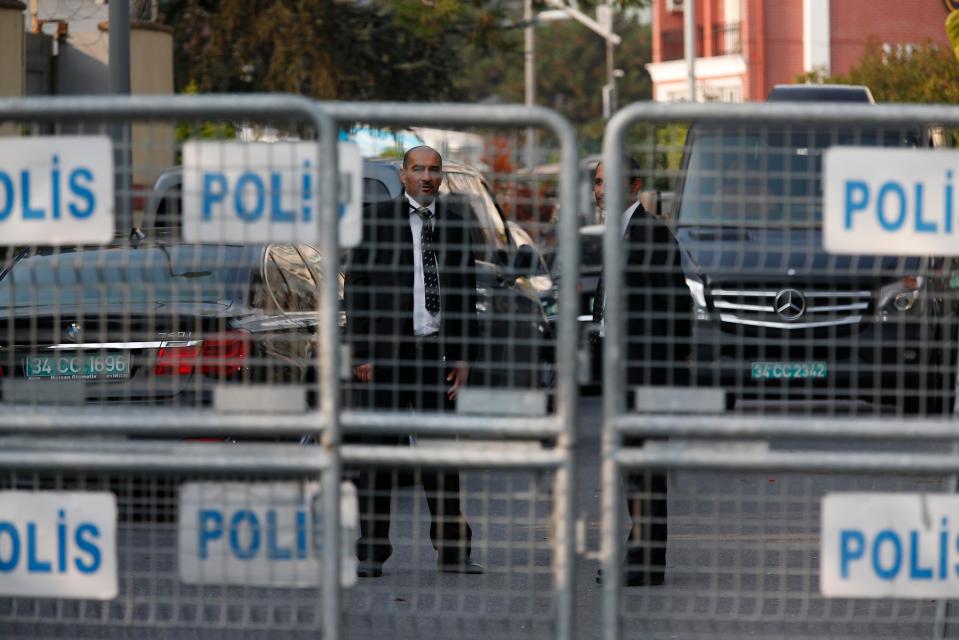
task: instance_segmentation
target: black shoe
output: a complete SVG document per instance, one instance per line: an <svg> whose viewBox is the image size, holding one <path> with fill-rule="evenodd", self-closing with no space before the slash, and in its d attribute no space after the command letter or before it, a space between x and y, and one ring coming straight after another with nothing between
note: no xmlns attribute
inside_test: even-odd
<svg viewBox="0 0 959 640"><path fill-rule="evenodd" d="M465 558L449 561L440 560L438 563L438 571L446 573L457 573L475 575L483 574L486 570L480 565L467 556Z"/></svg>
<svg viewBox="0 0 959 640"><path fill-rule="evenodd" d="M382 576L383 574L382 568L383 564L375 561L359 561L357 569L357 578L377 578Z"/></svg>
<svg viewBox="0 0 959 640"><path fill-rule="evenodd" d="M665 571L659 571L623 570L622 579L623 586L633 587L642 586L662 586L665 581ZM597 584L602 584L602 569L598 569L597 574L595 579Z"/></svg>
<svg viewBox="0 0 959 640"><path fill-rule="evenodd" d="M665 579L665 571L659 571L625 570L623 576L623 582L624 586L632 587L645 586L663 586Z"/></svg>

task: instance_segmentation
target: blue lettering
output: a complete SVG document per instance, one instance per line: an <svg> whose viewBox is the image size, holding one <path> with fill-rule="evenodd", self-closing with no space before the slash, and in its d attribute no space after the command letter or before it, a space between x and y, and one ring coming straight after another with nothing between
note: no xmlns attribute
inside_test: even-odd
<svg viewBox="0 0 959 640"><path fill-rule="evenodd" d="M208 545L210 541L222 538L223 532L223 515L219 511L206 509L199 511L198 516L199 521L198 532L198 539L199 557L205 560L208 556ZM216 528L211 529L208 524L212 521Z"/></svg>
<svg viewBox="0 0 959 640"><path fill-rule="evenodd" d="M901 568L902 554L902 547L901 542L897 534L892 530L888 529L884 529L877 535L873 544L872 555L872 561L873 569L877 576L884 580L891 580L895 578ZM884 568L881 564L881 552L882 544L887 541L892 544L893 554L893 561L890 567Z"/></svg>
<svg viewBox="0 0 959 640"><path fill-rule="evenodd" d="M936 233L937 227L935 223L923 220L923 199L924 189L922 183L916 183L915 187L916 211L916 217L915 228L916 232L925 233Z"/></svg>
<svg viewBox="0 0 959 640"><path fill-rule="evenodd" d="M295 221L295 211L291 210L284 210L282 207L282 176L274 171L271 175L271 220L274 222L280 222L287 223Z"/></svg>
<svg viewBox="0 0 959 640"><path fill-rule="evenodd" d="M950 169L945 176L949 182L945 188L944 201L945 199L944 225L946 233L952 233L953 227L953 186L951 182L953 178L953 173Z"/></svg>
<svg viewBox="0 0 959 640"><path fill-rule="evenodd" d="M278 530L277 515L275 511L271 509L267 513L267 527L268 555L271 560L288 560L292 558L292 550L288 547L279 547L277 538Z"/></svg>
<svg viewBox="0 0 959 640"><path fill-rule="evenodd" d="M302 178L303 219L306 222L311 222L312 209L309 203L312 199L312 181L311 162L306 159L303 164L304 172Z"/></svg>
<svg viewBox="0 0 959 640"><path fill-rule="evenodd" d="M89 169L80 167L71 172L69 178L69 189L75 196L86 203L86 208L81 208L71 203L68 208L72 216L79 219L87 218L93 214L96 204L96 199L94 194L88 187L93 181L93 177L92 173ZM80 179L86 180L87 185L81 184Z"/></svg>
<svg viewBox="0 0 959 640"><path fill-rule="evenodd" d="M27 539L28 561L28 571L32 573L51 573L51 566L50 562L39 560L37 557L37 524L30 521L27 525Z"/></svg>
<svg viewBox="0 0 959 640"><path fill-rule="evenodd" d="M858 530L853 530L845 529L840 532L840 557L841 577L845 579L849 577L849 565L851 561L862 559L865 549L865 540L862 532Z"/></svg>
<svg viewBox="0 0 959 640"><path fill-rule="evenodd" d="M947 518L942 518L941 525L943 529L940 533L939 538L939 579L943 580L947 578L947 560L948 538L948 532L946 529L948 522Z"/></svg>
<svg viewBox="0 0 959 640"><path fill-rule="evenodd" d="M60 173L59 166L59 157L55 154L52 159L51 183L52 189L52 215L53 219L59 219L61 215Z"/></svg>
<svg viewBox="0 0 959 640"><path fill-rule="evenodd" d="M230 522L230 544L232 553L239 559L244 560L248 560L255 557L259 549L260 543L260 526L255 514L249 510L241 510L236 512ZM243 521L248 521L250 531L249 544L245 549L241 548L239 537L239 527Z"/></svg>
<svg viewBox="0 0 959 640"><path fill-rule="evenodd" d="M877 212L879 221L882 227L888 231L894 232L900 229L904 223L907 213L907 204L905 191L900 184L893 182L886 182L880 189L877 198ZM885 212L886 195L894 194L899 199L899 209L897 217L891 221L886 219Z"/></svg>
<svg viewBox="0 0 959 640"><path fill-rule="evenodd" d="M910 578L926 580L932 579L933 573L932 568L919 566L919 532L914 530L910 532Z"/></svg>
<svg viewBox="0 0 959 640"><path fill-rule="evenodd" d="M6 522L0 522L0 536L6 533L10 540L10 554L9 558L5 560L0 557L0 571L5 573L13 571L18 566L20 551L20 539L17 531L13 524Z"/></svg>
<svg viewBox="0 0 959 640"><path fill-rule="evenodd" d="M202 216L205 222L212 219L212 209L214 204L222 202L225 197L227 189L227 180L224 174L220 173L204 173L203 178L202 203Z"/></svg>
<svg viewBox="0 0 959 640"><path fill-rule="evenodd" d="M851 229L853 213L865 210L869 202L869 187L867 183L860 181L847 181L845 193L845 229ZM858 193L858 198L853 199L853 193Z"/></svg>
<svg viewBox="0 0 959 640"><path fill-rule="evenodd" d="M63 574L67 569L67 528L65 520L65 512L61 509L59 512L59 521L57 527L58 571Z"/></svg>
<svg viewBox="0 0 959 640"><path fill-rule="evenodd" d="M307 513L302 509L298 509L296 513L296 522L295 526L296 536L297 559L307 559Z"/></svg>
<svg viewBox="0 0 959 640"><path fill-rule="evenodd" d="M44 217L44 209L31 209L30 202L30 172L25 170L21 172L21 197L23 210L22 215L25 220L42 220Z"/></svg>
<svg viewBox="0 0 959 640"><path fill-rule="evenodd" d="M15 197L13 182L9 175L1 171L0 172L0 184L2 184L6 195L5 205L0 210L0 221L4 220L9 216L12 211Z"/></svg>
<svg viewBox="0 0 959 640"><path fill-rule="evenodd" d="M265 196L264 191L264 185L260 177L253 173L247 172L242 175L237 181L235 188L234 203L236 213L238 217L246 222L251 223L259 219L263 214ZM255 204L252 210L247 210L244 201L244 194L248 185L254 189Z"/></svg>
<svg viewBox="0 0 959 640"><path fill-rule="evenodd" d="M101 564L101 553L99 547L90 540L84 539L84 534L89 534L89 538L97 539L101 536L97 526L90 523L79 525L75 532L75 543L79 550L89 555L89 562L85 563L79 558L74 559L74 563L77 569L83 573L92 573L98 570Z"/></svg>

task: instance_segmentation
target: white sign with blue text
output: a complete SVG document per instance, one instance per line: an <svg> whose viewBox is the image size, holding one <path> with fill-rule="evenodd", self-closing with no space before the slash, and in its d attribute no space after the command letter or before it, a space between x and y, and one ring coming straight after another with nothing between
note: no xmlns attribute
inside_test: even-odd
<svg viewBox="0 0 959 640"><path fill-rule="evenodd" d="M183 148L183 210L184 240L193 243L259 244L271 242L318 243L321 237L320 210L324 194L320 193L319 144L315 142L288 142L188 141ZM348 248L359 244L362 234L362 159L355 143L339 142L339 246Z"/></svg>
<svg viewBox="0 0 959 640"><path fill-rule="evenodd" d="M102 244L110 242L114 235L114 166L111 139L106 136L52 136L48 137L0 138L0 245L45 245Z"/></svg>
<svg viewBox="0 0 959 640"><path fill-rule="evenodd" d="M868 493L833 493L825 496L822 502L820 585L823 595L830 597L874 598L878 597L923 599L959 597L959 496L940 494Z"/></svg>
<svg viewBox="0 0 959 640"><path fill-rule="evenodd" d="M0 491L0 595L105 600L116 598L118 592L116 540L116 526L117 514L115 496L110 492Z"/></svg>
<svg viewBox="0 0 959 640"><path fill-rule="evenodd" d="M959 151L862 147L833 147L824 152L823 169L824 193L823 242L828 253L860 255L959 255Z"/></svg>
<svg viewBox="0 0 959 640"><path fill-rule="evenodd" d="M308 588L320 586L324 535L319 483L289 482L254 483L232 482L196 482L183 484L180 488L178 510L178 540L179 574L182 581L191 584L268 586ZM358 522L358 509L355 488L351 483L341 483L341 584L350 586L356 581L355 533Z"/></svg>

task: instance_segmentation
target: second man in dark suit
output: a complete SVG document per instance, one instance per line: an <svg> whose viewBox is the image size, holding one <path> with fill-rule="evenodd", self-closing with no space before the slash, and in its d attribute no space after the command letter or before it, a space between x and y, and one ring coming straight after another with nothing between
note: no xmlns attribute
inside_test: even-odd
<svg viewBox="0 0 959 640"><path fill-rule="evenodd" d="M606 224L620 225L625 251L624 257L626 386L629 390L639 386L684 386L688 384L688 367L686 361L690 350L691 300L686 286L679 247L671 231L660 219L646 211L639 200L641 187L640 168L635 159L627 158L628 176L626 190L633 204L620 216L607 210ZM626 586L661 586L665 579L667 533L667 477L664 472L646 472L627 474L624 480L628 509L632 523L626 546L623 581ZM604 336L606 295L601 283L594 301L594 321L600 322L600 335ZM598 206L605 210L605 171L600 163L594 175L594 196ZM643 446L643 438L624 438L624 446Z"/></svg>

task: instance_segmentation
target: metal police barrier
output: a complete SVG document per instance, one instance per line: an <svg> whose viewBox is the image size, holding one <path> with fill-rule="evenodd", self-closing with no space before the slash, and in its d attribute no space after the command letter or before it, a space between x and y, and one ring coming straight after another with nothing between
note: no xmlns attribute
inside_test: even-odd
<svg viewBox="0 0 959 640"><path fill-rule="evenodd" d="M0 118L8 125L0 142L0 220L4 262L0 274L0 431L3 435L0 487L0 636L124 635L181 637L185 634L262 635L267 629L340 638L340 583L356 580L352 533L340 534L341 525L356 527L352 487L340 488L336 258L340 245L358 240L361 170L358 151L347 146L339 152L334 123L314 102L293 96L147 97L2 100Z"/></svg>
<svg viewBox="0 0 959 640"><path fill-rule="evenodd" d="M344 624L350 636L431 637L574 637L575 481L574 455L576 422L577 144L571 125L549 109L432 104L322 103L321 107L358 138L375 136L378 127L402 128L407 141L392 160L367 161L364 170L364 239L344 258L344 377L342 457L347 476L356 482L360 507L359 580L344 596Z"/></svg>
<svg viewBox="0 0 959 640"><path fill-rule="evenodd" d="M955 212L956 129L959 113L955 108L785 103L758 105L633 105L616 114L605 132L603 164L594 181L597 199L606 209L604 284L596 320L604 359L603 386L602 622L604 638L645 637L836 636L945 637L954 632L955 564L953 525L955 458L941 452L955 441L957 342Z"/></svg>

